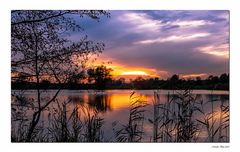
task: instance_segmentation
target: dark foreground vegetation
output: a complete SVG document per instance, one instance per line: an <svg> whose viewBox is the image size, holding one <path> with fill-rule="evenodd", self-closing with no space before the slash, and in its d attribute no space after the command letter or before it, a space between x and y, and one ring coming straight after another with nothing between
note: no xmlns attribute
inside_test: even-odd
<svg viewBox="0 0 240 152"><path fill-rule="evenodd" d="M212 94L209 101L205 101L197 95L193 95L190 90L185 90L173 95L168 94L166 102L161 100L163 100L157 92L154 93L154 100L151 104L147 104L147 101L142 100L141 96L137 95L133 91L129 96L129 116L126 124L120 124L117 120L112 123L112 130L106 131L114 133L112 137L106 137L104 130L102 129L105 124L104 114L103 116L97 109L86 104L74 104L74 108L68 108L72 106L71 100L62 102L60 103L58 100L54 101L55 107L49 108L44 110L45 119L41 118L40 122L32 133L31 139L28 138L30 123L31 111L34 111L36 105L35 105L26 98L19 96L15 96L12 105L12 129L11 138L12 142L229 142L229 105L228 98L217 98ZM146 134L144 127L146 123L150 124L152 135L148 138L144 137ZM151 110L152 108L150 117L145 116L148 111L145 108L150 106ZM206 111L206 106L212 107L211 111ZM215 106L217 103L218 107Z"/></svg>

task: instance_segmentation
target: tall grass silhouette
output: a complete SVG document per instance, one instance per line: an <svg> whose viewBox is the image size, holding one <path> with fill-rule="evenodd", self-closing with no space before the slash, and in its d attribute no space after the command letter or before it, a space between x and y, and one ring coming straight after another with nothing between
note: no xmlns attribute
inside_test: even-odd
<svg viewBox="0 0 240 152"><path fill-rule="evenodd" d="M192 94L192 90L187 89L185 90L173 91L173 93L168 93L164 99L160 92L155 90L152 104L149 104L143 96L138 94L134 90L129 96L129 114L125 124L118 123L116 118L113 124L113 136L110 138L105 136L103 129L105 119L103 115L94 107L86 103L77 104L70 99L66 101L61 102L57 100L54 101L55 105L46 109L44 113L47 115L47 119L41 120L33 133L32 140L31 142L229 142L229 119L230 121L228 97L210 95L209 101L204 101L201 95ZM30 99L24 97L20 95L13 99L16 101L12 103L11 118L12 125L11 128L11 142L27 142L27 134L29 126L28 112L33 110L35 108ZM150 126L152 132L148 140L146 134L146 130L145 126Z"/></svg>
<svg viewBox="0 0 240 152"><path fill-rule="evenodd" d="M119 142L140 142L142 139L143 133L144 133L143 129L144 117L145 109L143 108L147 105L146 102L147 101L141 100L141 96L135 94L135 92L133 91L130 96L129 101L130 99L130 110L128 124L124 125L123 125L121 129L116 131L115 133L116 141Z"/></svg>

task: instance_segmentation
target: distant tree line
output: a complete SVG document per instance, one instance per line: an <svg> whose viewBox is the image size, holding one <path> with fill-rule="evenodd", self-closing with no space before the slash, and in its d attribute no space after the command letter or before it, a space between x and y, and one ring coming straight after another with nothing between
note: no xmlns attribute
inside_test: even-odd
<svg viewBox="0 0 240 152"><path fill-rule="evenodd" d="M112 89L167 89L199 89L229 90L229 74L224 73L219 76L214 76L210 75L205 79L200 78L202 77L197 77L193 79L184 79L179 77L176 73L166 80L157 78L158 77L152 78L144 78L140 76L135 79L127 81L125 78L113 79L112 74L111 76L112 69L102 65L89 69L85 72L81 72L72 76L68 82L62 84L51 82L47 79L40 82L39 87L42 89L55 89L60 87L64 89L95 89L99 90ZM36 89L36 83L30 81L23 76L18 78L12 81L12 89Z"/></svg>

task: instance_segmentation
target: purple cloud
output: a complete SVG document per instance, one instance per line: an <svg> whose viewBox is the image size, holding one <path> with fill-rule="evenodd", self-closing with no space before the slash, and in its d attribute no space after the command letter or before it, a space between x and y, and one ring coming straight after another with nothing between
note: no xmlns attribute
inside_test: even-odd
<svg viewBox="0 0 240 152"><path fill-rule="evenodd" d="M158 11L110 11L112 17L108 18L104 18L99 22L95 22L86 19L78 22L85 28L84 33L88 34L90 39L106 43L106 49L103 53L106 58L106 55L109 59L128 66L131 67L143 67L157 70L158 71L167 71L170 75L176 73L205 73L217 75L225 72L229 73L229 47L228 43L229 39L229 11ZM79 33L72 33L70 38L75 39L79 38Z"/></svg>

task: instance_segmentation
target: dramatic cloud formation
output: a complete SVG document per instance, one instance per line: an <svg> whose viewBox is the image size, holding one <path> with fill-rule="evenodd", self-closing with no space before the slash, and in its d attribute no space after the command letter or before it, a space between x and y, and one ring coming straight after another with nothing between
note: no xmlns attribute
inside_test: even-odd
<svg viewBox="0 0 240 152"><path fill-rule="evenodd" d="M136 72L139 68L147 70L141 72L151 71L151 75L158 76L165 78L170 76L173 74L183 74L187 76L194 76L217 75L224 73L228 73L229 68L229 12L227 11L110 11L112 17L108 18L103 18L98 22L87 19L80 19L79 21L85 30L84 31L91 39L106 43L106 49L100 57L99 61L111 61L115 70L127 73L132 71L125 71L129 69ZM76 39L80 38L79 32L71 34L71 39Z"/></svg>
<svg viewBox="0 0 240 152"><path fill-rule="evenodd" d="M175 35L164 38L158 38L150 40L146 40L134 43L137 44L146 44L150 43L163 42L171 42L186 41L190 41L195 39L200 38L206 37L210 35L209 33L198 33L190 35L185 35L179 36Z"/></svg>

